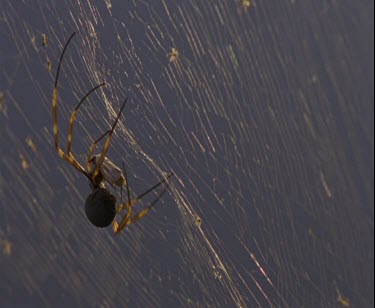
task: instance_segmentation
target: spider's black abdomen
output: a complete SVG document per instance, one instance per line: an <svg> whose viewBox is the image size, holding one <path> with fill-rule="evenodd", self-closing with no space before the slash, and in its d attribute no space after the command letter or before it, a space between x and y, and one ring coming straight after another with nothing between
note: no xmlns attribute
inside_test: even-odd
<svg viewBox="0 0 375 308"><path fill-rule="evenodd" d="M92 192L87 198L85 204L85 211L87 216L91 223L98 227L106 227L111 224L115 217L116 213L116 198L107 190L103 188L99 187Z"/></svg>

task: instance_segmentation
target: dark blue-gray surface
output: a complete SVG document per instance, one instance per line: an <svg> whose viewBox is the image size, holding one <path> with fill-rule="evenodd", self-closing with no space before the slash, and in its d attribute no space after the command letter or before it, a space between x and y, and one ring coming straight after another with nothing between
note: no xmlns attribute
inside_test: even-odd
<svg viewBox="0 0 375 308"><path fill-rule="evenodd" d="M237 1L152 1L152 5L142 1L81 4L61 1L29 3L0 0L0 140L1 144L0 179L1 219L0 234L1 254L0 307L80 306L177 307L241 307L372 307L374 303L374 178L373 3L369 1L257 1L247 10ZM78 113L73 140L73 152L84 162L91 141L108 128L125 97L129 100L108 155L120 165L125 161L134 195L155 183L162 173L172 171L176 174L169 192L149 215L115 238L111 229L95 229L84 215L84 201L90 190L86 179L56 155L53 147L51 101L54 74L62 46L73 31L78 31L64 61L59 90L59 123L61 143L65 145L70 111L89 88L103 81L109 84ZM178 59L170 61L173 47L179 51ZM42 34L46 34L47 46L42 45Z"/></svg>

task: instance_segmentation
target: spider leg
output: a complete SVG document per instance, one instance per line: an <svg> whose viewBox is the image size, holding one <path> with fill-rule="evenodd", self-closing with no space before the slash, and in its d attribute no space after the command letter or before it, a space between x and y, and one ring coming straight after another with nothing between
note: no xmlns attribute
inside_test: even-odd
<svg viewBox="0 0 375 308"><path fill-rule="evenodd" d="M123 164L123 171L125 179L125 183L127 191L127 203L124 205L130 205L131 200L130 196L130 192L129 188L128 179L124 163ZM124 217L122 221L127 221L130 217L132 213L132 206L130 206L127 208L129 208L127 213L125 217ZM121 204L119 208L117 209L117 213L119 213L125 209L127 207L122 204L122 185L121 187ZM113 222L113 228L115 233L117 232L118 226L118 225L115 219Z"/></svg>
<svg viewBox="0 0 375 308"><path fill-rule="evenodd" d="M156 199L146 208L131 218L130 215L132 207L130 207L128 213L121 221L119 225L114 219L113 225L113 229L115 234L117 234L123 230L126 227L140 219L144 217L155 205L161 198L167 190L168 186L168 184L158 195Z"/></svg>
<svg viewBox="0 0 375 308"><path fill-rule="evenodd" d="M93 179L95 179L99 173L101 167L103 163L107 151L110 144L111 138L115 128L118 122L120 116L126 103L128 98L126 98L121 108L110 131L109 131L107 139L100 157L99 161L93 174Z"/></svg>
<svg viewBox="0 0 375 308"><path fill-rule="evenodd" d="M62 60L68 46L75 34L75 31L69 38L63 49L59 62L56 75L55 80L53 91L52 105L53 119L53 126L54 138L55 148L58 155L62 158L69 163L80 172L90 179L90 178L85 170L73 156L64 153L59 146L58 133L57 109L57 91L58 79L60 71Z"/></svg>
<svg viewBox="0 0 375 308"><path fill-rule="evenodd" d="M69 125L68 143L67 146L67 155L72 155L71 150L72 140L73 128L73 124L75 120L75 116L77 111L81 105L89 95L95 91L99 88L105 85L105 83L103 83L96 86L92 89L82 98L78 104L74 109L72 112Z"/></svg>
<svg viewBox="0 0 375 308"><path fill-rule="evenodd" d="M130 198L130 193L127 185L128 195L128 203L124 204L121 204L119 208L117 209L117 213L119 213L128 207L128 211L125 217L121 221L119 225L115 219L113 222L113 231L117 234L123 229L127 226L146 215L149 211L158 201L165 192L167 187L162 191L152 203L151 205L133 217L131 219L130 217L132 213L132 209L133 205L143 197L155 189L169 179L174 173L170 173L167 177L155 185L150 188L140 195L132 200ZM124 175L127 183L128 183L125 168L124 169Z"/></svg>
<svg viewBox="0 0 375 308"><path fill-rule="evenodd" d="M127 203L130 203L131 198L130 195L129 184L127 175L125 165L123 161L123 171L125 179L125 184L127 192ZM122 203L122 185L121 187L121 205Z"/></svg>
<svg viewBox="0 0 375 308"><path fill-rule="evenodd" d="M53 124L55 147L59 155L65 159L62 154L59 153L59 149L62 152L59 147L58 136L57 106L57 88L59 75L62 61L67 48L70 42L76 33L74 32L69 38L66 44L63 49L59 62L56 75L55 80L53 91L53 97L52 101L53 109Z"/></svg>
<svg viewBox="0 0 375 308"><path fill-rule="evenodd" d="M110 133L110 130L108 130L103 134L96 140L91 144L89 154L87 158L87 169L89 174L91 174L91 165L90 163L94 149L97 143L101 141L104 137Z"/></svg>
<svg viewBox="0 0 375 308"><path fill-rule="evenodd" d="M130 208L134 206L134 204L144 197L146 195L161 185L174 175L173 173L169 173L166 178L162 180L148 189L143 193L135 198L131 200L132 199L128 199L128 203L122 204L118 207L117 212L118 213L119 213L127 208ZM130 198L130 192L128 195L128 198ZM124 175L126 178L125 174L124 172Z"/></svg>

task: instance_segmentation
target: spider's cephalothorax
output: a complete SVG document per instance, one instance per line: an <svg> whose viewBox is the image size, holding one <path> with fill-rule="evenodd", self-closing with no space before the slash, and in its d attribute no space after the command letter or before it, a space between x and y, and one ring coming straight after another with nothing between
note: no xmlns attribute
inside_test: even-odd
<svg viewBox="0 0 375 308"><path fill-rule="evenodd" d="M73 126L78 109L90 94L106 84L104 83L98 85L89 91L80 101L73 111L70 119L67 149L65 153L59 146L57 116L57 91L58 79L61 65L66 49L75 34L74 32L68 40L63 49L57 69L53 91L52 105L53 121L53 128L55 148L59 156L88 178L92 192L87 198L85 204L85 211L87 216L91 223L98 227L105 227L112 223L114 232L117 234L126 227L145 216L161 197L166 190L166 187L160 192L155 200L146 208L135 215L131 216L134 204L146 195L168 180L174 174L171 173L166 176L158 183L147 190L136 198L131 199L129 187L125 167L123 171L105 157L109 147L112 136L127 100L126 98L111 128L104 133L95 141L92 144L86 161L87 165L87 170L78 162L71 151L72 145ZM112 186L119 186L121 191L121 201L118 207L116 205L116 199L104 186L105 181ZM107 135L102 151L99 155L92 155L96 145ZM127 209L125 217L118 224L115 219L116 214ZM122 188L125 184L127 192L127 203L122 203Z"/></svg>
<svg viewBox="0 0 375 308"><path fill-rule="evenodd" d="M104 184L103 182L105 181L112 186L117 185L115 186L122 187L125 183L125 178L123 173L121 169L117 166L110 160L106 157L105 157L98 174L94 180L96 184L93 185L100 185ZM100 157L100 155L94 155L89 162L90 166L91 166L91 170L96 170L97 167L99 163Z"/></svg>

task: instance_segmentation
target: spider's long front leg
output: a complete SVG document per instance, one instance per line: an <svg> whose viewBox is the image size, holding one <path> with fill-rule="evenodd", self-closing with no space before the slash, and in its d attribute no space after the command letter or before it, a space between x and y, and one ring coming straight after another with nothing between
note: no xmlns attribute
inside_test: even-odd
<svg viewBox="0 0 375 308"><path fill-rule="evenodd" d="M68 142L67 147L67 152L65 153L62 151L59 145L58 134L57 108L57 103L58 97L57 92L59 75L63 59L68 46L75 34L75 31L69 38L62 51L59 62L56 74L54 86L53 91L52 105L53 113L53 126L54 136L55 148L59 156L65 160L83 174L90 179L89 174L85 170L83 166L77 161L71 152L73 128L76 112L89 95L95 91L99 88L105 85L105 83L98 85L89 91L80 101L73 111L71 115L69 126Z"/></svg>
<svg viewBox="0 0 375 308"><path fill-rule="evenodd" d="M112 135L120 117L124 107L128 99L127 97L121 107L119 112L111 129L108 134L108 136L99 160L99 161L93 174L93 178L96 178L99 173L105 157L106 157L106 153L110 144L111 139Z"/></svg>
<svg viewBox="0 0 375 308"><path fill-rule="evenodd" d="M81 105L90 94L91 94L99 88L105 85L105 83L103 83L96 86L92 89L82 98L78 104L74 109L72 112L70 119L69 128L68 140L67 149L67 155L72 156L71 149L72 143L73 125L75 120L75 116L77 111Z"/></svg>
<svg viewBox="0 0 375 308"><path fill-rule="evenodd" d="M52 105L53 121L53 129L54 137L55 149L59 156L69 163L80 172L90 179L90 178L86 171L72 155L66 154L63 152L59 146L58 133L57 109L57 101L58 97L57 93L58 81L60 70L64 55L66 51L68 46L75 34L75 31L69 38L63 49L59 62L56 74L53 91Z"/></svg>
<svg viewBox="0 0 375 308"><path fill-rule="evenodd" d="M53 117L53 126L54 138L55 148L58 154L64 159L69 161L69 160L68 156L63 153L59 146L58 133L57 109L57 91L58 81L60 70L64 55L70 42L76 33L74 32L69 38L63 49L59 62L56 74L54 86L53 91L52 105Z"/></svg>

